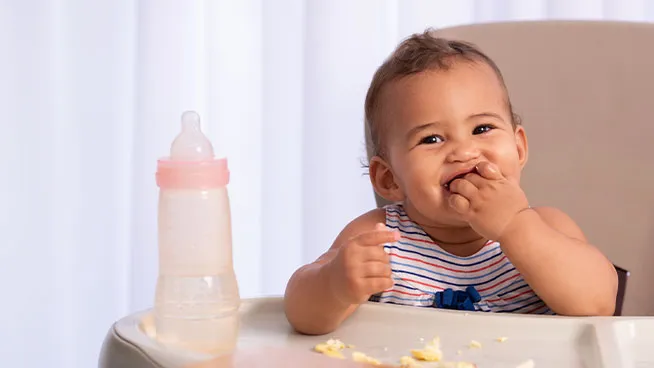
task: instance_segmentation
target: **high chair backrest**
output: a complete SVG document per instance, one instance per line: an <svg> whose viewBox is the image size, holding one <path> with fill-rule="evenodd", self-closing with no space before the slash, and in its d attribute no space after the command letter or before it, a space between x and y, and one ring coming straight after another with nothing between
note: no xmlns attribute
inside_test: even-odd
<svg viewBox="0 0 654 368"><path fill-rule="evenodd" d="M617 267L621 282L616 314L633 315L654 315L654 288L650 284L654 279L654 151L654 32L654 24L593 21L521 21L460 26L438 30L440 36L468 41L477 45L497 63L504 76L514 108L521 117L528 136L529 159L522 178L522 183L532 206L553 206L564 210L579 224L591 243L599 248ZM626 279L629 274L629 292L625 294ZM376 196L378 207L387 202Z"/></svg>

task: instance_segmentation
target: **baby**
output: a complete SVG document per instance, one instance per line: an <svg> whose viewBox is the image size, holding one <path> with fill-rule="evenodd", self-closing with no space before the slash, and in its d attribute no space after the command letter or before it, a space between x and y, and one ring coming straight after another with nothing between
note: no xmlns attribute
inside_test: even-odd
<svg viewBox="0 0 654 368"><path fill-rule="evenodd" d="M376 193L392 204L366 213L350 222L337 237L330 249L315 261L298 269L289 280L285 296L285 309L288 320L297 331L308 334L323 334L332 332L362 303L370 300L398 304L495 312L554 314L575 316L612 315L615 307L617 277L614 267L604 255L589 243L576 223L559 209L548 207L532 207L520 186L520 174L528 159L527 137L519 118L513 111L502 75L493 61L472 44L439 38L430 30L407 38L376 71L366 96L365 111L369 153L369 177Z"/></svg>

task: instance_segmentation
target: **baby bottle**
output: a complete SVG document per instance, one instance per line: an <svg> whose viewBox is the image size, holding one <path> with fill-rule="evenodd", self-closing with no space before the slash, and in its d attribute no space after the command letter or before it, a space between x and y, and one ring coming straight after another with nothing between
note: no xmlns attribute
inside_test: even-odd
<svg viewBox="0 0 654 368"><path fill-rule="evenodd" d="M238 311L240 304L240 297L232 259L231 219L229 200L226 186L229 180L229 173L226 159L215 158L212 145L202 132L198 114L188 110L182 116L181 132L172 143L169 157L160 159L157 166L156 181L159 188L158 222L159 272L156 288L154 315L157 340L164 344L185 349L212 354L228 352L235 348L238 332Z"/></svg>

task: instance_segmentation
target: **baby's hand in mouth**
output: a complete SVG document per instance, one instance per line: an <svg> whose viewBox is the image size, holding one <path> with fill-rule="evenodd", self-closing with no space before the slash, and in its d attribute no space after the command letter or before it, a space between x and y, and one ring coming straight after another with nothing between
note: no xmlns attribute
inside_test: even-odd
<svg viewBox="0 0 654 368"><path fill-rule="evenodd" d="M450 190L450 186L453 181L457 179L463 178L467 175L471 173L479 174L478 169L477 171L477 166L475 166L470 169L461 172L450 179L444 184L443 185L445 189Z"/></svg>

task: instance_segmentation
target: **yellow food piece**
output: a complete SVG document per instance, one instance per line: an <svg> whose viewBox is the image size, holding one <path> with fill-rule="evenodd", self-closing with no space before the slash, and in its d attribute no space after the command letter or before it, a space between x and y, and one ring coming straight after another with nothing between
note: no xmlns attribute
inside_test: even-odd
<svg viewBox="0 0 654 368"><path fill-rule="evenodd" d="M339 340L337 339L329 339L327 342L318 344L315 347L316 351L322 352L326 350L339 351L345 348L345 344Z"/></svg>
<svg viewBox="0 0 654 368"><path fill-rule="evenodd" d="M400 364L401 368L417 368L422 367L415 359L409 356L404 356L400 358Z"/></svg>
<svg viewBox="0 0 654 368"><path fill-rule="evenodd" d="M471 349L472 348L481 348L482 346L482 344L477 341L473 340L472 340L469 345Z"/></svg>
<svg viewBox="0 0 654 368"><path fill-rule="evenodd" d="M508 340L508 337L500 337L496 339L498 340L496 341L500 342L504 342Z"/></svg>
<svg viewBox="0 0 654 368"><path fill-rule="evenodd" d="M334 358L345 359L345 356L339 351L328 351L330 350L321 353L324 355Z"/></svg>
<svg viewBox="0 0 654 368"><path fill-rule="evenodd" d="M378 360L368 356L365 354L361 352L352 352L352 357L355 362L364 363L375 365L381 365L381 362Z"/></svg>
<svg viewBox="0 0 654 368"><path fill-rule="evenodd" d="M440 348L440 339L437 337L431 341L427 343L423 349L412 349L411 352L412 356L416 359L424 361L441 361L443 354Z"/></svg>
<svg viewBox="0 0 654 368"><path fill-rule="evenodd" d="M325 343L328 345L336 349L341 350L345 348L345 344L341 341L337 339L330 339Z"/></svg>
<svg viewBox="0 0 654 368"><path fill-rule="evenodd" d="M335 339L329 339L327 342L318 344L314 348L315 351L327 356L335 358L346 359L341 352L345 347L345 344L339 340Z"/></svg>
<svg viewBox="0 0 654 368"><path fill-rule="evenodd" d="M323 343L319 344L317 344L314 348L314 350L320 353L324 353L328 351L336 351L336 349L331 349L327 344Z"/></svg>
<svg viewBox="0 0 654 368"><path fill-rule="evenodd" d="M412 356L416 359L423 361L440 361L442 358L442 353L437 351L432 351L424 349L412 349L411 352Z"/></svg>

